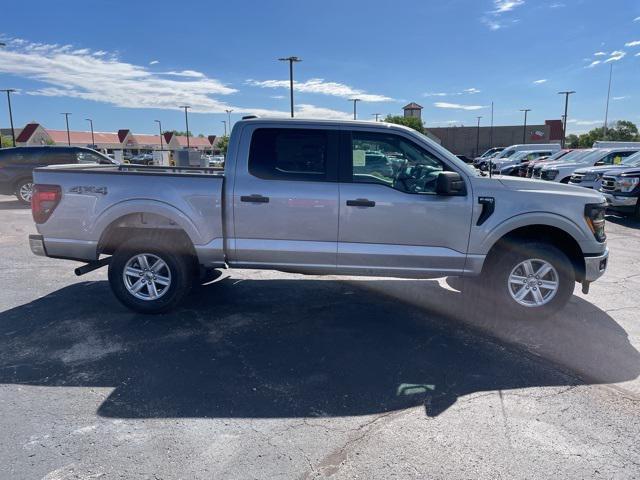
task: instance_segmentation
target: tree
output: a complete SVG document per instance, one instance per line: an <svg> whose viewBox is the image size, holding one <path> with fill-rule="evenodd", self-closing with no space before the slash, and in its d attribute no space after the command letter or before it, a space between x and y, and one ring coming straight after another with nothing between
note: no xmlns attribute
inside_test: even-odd
<svg viewBox="0 0 640 480"><path fill-rule="evenodd" d="M632 122L624 120L614 122L613 126L607 128L605 139L604 127L600 127L593 129L587 133L580 135L578 141L579 147L588 148L592 147L594 142L599 140L622 141L640 141L640 137L637 126Z"/></svg>
<svg viewBox="0 0 640 480"><path fill-rule="evenodd" d="M8 136L4 136L0 135L0 148L4 148L11 147L13 146L12 139L12 138Z"/></svg>
<svg viewBox="0 0 640 480"><path fill-rule="evenodd" d="M188 132L175 130L168 130L170 131L165 131L165 133L169 132L175 134L173 135L182 136L186 136L193 137L193 135L191 131Z"/></svg>
<svg viewBox="0 0 640 480"><path fill-rule="evenodd" d="M219 149L221 154L226 156L227 150L228 149L229 137L224 135L219 138L219 139L216 143L215 148Z"/></svg>
<svg viewBox="0 0 640 480"><path fill-rule="evenodd" d="M411 128L421 133L424 133L424 127L420 119L415 117L408 117L400 116L386 115L385 122L397 124L406 126Z"/></svg>
<svg viewBox="0 0 640 480"><path fill-rule="evenodd" d="M566 137L566 144L567 148L578 148L579 144L579 138L576 134L571 134Z"/></svg>

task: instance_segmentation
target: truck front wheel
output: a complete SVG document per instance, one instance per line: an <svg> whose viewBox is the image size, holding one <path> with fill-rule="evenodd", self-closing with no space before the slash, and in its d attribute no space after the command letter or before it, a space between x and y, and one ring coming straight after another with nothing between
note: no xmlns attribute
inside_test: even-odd
<svg viewBox="0 0 640 480"><path fill-rule="evenodd" d="M564 307L573 293L575 282L575 275L573 267L569 259L561 250L550 244L525 241L514 245L496 256L489 268L489 278L490 290L495 294L498 306L512 317L535 320L547 318Z"/></svg>
<svg viewBox="0 0 640 480"><path fill-rule="evenodd" d="M190 291L193 277L193 263L188 256L175 252L169 247L150 238L134 238L125 242L115 251L110 262L108 276L113 293L124 305L135 311L148 314L165 312L177 306Z"/></svg>

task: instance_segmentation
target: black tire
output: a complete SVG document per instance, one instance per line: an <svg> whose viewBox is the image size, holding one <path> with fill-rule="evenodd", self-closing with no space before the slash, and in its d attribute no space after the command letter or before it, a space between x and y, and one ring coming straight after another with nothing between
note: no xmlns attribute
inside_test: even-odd
<svg viewBox="0 0 640 480"><path fill-rule="evenodd" d="M640 220L640 197L639 197L636 204L634 211L634 216L636 220Z"/></svg>
<svg viewBox="0 0 640 480"><path fill-rule="evenodd" d="M16 185L15 190L15 195L19 202L24 205L31 205L31 197L33 189L33 181L30 177L19 181Z"/></svg>
<svg viewBox="0 0 640 480"><path fill-rule="evenodd" d="M569 183L571 177L569 177L571 176L567 177L561 180L560 183L567 184Z"/></svg>
<svg viewBox="0 0 640 480"><path fill-rule="evenodd" d="M188 255L176 251L156 237L137 237L127 241L117 248L111 259L108 274L110 284L113 292L120 302L134 311L146 314L152 314L165 312L174 308L187 296L191 289L194 276L193 259ZM151 261L155 256L166 264L158 274L159 278L169 279L169 286L155 285L156 277L145 279L137 295L147 295L148 299L138 298L129 289L126 283L124 272L128 263L131 268L144 271L139 262L129 263L133 258L147 253L149 270L145 275L152 275L153 265ZM153 299L151 293L151 283L153 279L153 288L157 288L158 298ZM128 276L130 283L136 277ZM137 282L130 286L137 286Z"/></svg>
<svg viewBox="0 0 640 480"><path fill-rule="evenodd" d="M496 313L507 314L510 318L530 320L540 320L545 319L553 315L564 307L572 295L575 285L575 273L571 262L567 256L555 246L545 243L524 241L520 243L516 242L508 249L500 252L490 260L486 277L488 289L494 302ZM525 296L521 302L535 303L535 296L543 297L544 304L527 306L517 302L513 295L517 295L522 287ZM536 268L542 266L542 261L547 263L555 269L539 279L535 278ZM549 289L537 286L543 282L556 279L558 286L553 295ZM528 259L534 267L534 274L527 275L523 268L513 270ZM517 284L510 284L509 279L512 272L527 279L521 287Z"/></svg>

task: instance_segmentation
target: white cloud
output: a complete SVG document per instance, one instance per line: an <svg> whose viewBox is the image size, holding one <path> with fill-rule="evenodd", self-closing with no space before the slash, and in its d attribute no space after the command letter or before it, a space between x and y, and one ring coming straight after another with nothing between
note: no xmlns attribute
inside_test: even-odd
<svg viewBox="0 0 640 480"><path fill-rule="evenodd" d="M484 24L488 26L490 30L495 31L504 27L506 23L502 18L504 14L511 12L518 7L522 6L526 2L523 0L493 0L493 10L488 11L481 19ZM509 23L515 23L519 21L516 19L512 19Z"/></svg>
<svg viewBox="0 0 640 480"><path fill-rule="evenodd" d="M566 4L562 3L555 3L550 5L549 4L549 8L553 9L566 7Z"/></svg>
<svg viewBox="0 0 640 480"><path fill-rule="evenodd" d="M6 48L0 50L0 72L31 79L41 83L42 87L25 93L38 96L76 98L104 103L125 108L142 108L175 109L182 105L191 105L194 113L223 113L225 109L233 109L236 113L283 117L289 116L290 112L232 105L212 97L219 95L227 96L238 91L217 80L193 70L186 70L161 73L150 72L146 67L120 61L116 53L99 50L75 49L71 45L41 44L19 39L8 39ZM350 113L300 103L295 109L299 116L315 118L342 119L352 118Z"/></svg>
<svg viewBox="0 0 640 480"><path fill-rule="evenodd" d="M273 95L269 97L273 99L279 99L277 100L283 99L286 97L283 95Z"/></svg>
<svg viewBox="0 0 640 480"><path fill-rule="evenodd" d="M597 125L603 123L602 120L587 120L572 119L568 120L568 123L573 124L580 126L588 126Z"/></svg>
<svg viewBox="0 0 640 480"><path fill-rule="evenodd" d="M597 51L599 52L595 52L593 55L597 57L598 56L606 56L607 54L608 53L601 51Z"/></svg>
<svg viewBox="0 0 640 480"><path fill-rule="evenodd" d="M612 100L616 101L623 100L629 98L626 96L615 96L611 98L613 99Z"/></svg>
<svg viewBox="0 0 640 480"><path fill-rule="evenodd" d="M584 68L592 68L596 66L601 63L603 63L599 60L596 60L592 62L586 67Z"/></svg>
<svg viewBox="0 0 640 480"><path fill-rule="evenodd" d="M383 95L369 94L363 91L338 82L327 82L319 78L315 78L302 82L294 82L294 90L305 93L313 93L346 98L356 97L367 102L383 102L394 101L394 99ZM249 79L245 83L248 85L261 88L270 88L274 89L279 88L290 88L289 80L267 80L261 81Z"/></svg>
<svg viewBox="0 0 640 480"><path fill-rule="evenodd" d="M635 40L637 41L633 41L625 43L625 46L628 47L632 47L639 46L640 44L640 40Z"/></svg>
<svg viewBox="0 0 640 480"><path fill-rule="evenodd" d="M640 16L638 17L637 17L632 21L635 22L640 22Z"/></svg>
<svg viewBox="0 0 640 480"><path fill-rule="evenodd" d="M161 63L157 60L153 60L149 62L149 65L153 65Z"/></svg>
<svg viewBox="0 0 640 480"><path fill-rule="evenodd" d="M547 82L549 80L545 79L541 79L533 81L534 84L542 84Z"/></svg>
<svg viewBox="0 0 640 480"><path fill-rule="evenodd" d="M609 58L605 60L605 63L607 63L621 60L623 58L626 56L626 52L622 51L612 51Z"/></svg>
<svg viewBox="0 0 640 480"><path fill-rule="evenodd" d="M516 8L524 4L526 2L523 0L494 0L494 10L491 12L495 14L500 14L511 11Z"/></svg>
<svg viewBox="0 0 640 480"><path fill-rule="evenodd" d="M435 107L445 109L452 109L469 110L467 111L474 110L479 110L487 107L484 106L476 105L466 105L454 103L442 102L435 102L434 105Z"/></svg>
<svg viewBox="0 0 640 480"><path fill-rule="evenodd" d="M637 53L633 56L640 57L640 51L639 53Z"/></svg>
<svg viewBox="0 0 640 480"><path fill-rule="evenodd" d="M423 97L436 97L457 96L471 94L477 94L482 91L474 87L470 87L459 92L450 93L440 92L433 92L423 93Z"/></svg>

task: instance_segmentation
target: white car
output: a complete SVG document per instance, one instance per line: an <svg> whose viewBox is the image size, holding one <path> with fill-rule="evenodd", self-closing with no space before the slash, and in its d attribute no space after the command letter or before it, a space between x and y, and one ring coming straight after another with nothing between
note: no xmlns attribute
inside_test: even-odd
<svg viewBox="0 0 640 480"><path fill-rule="evenodd" d="M604 148L592 149L590 153L574 160L568 161L560 160L556 162L549 162L544 165L539 172L539 178L544 180L553 181L561 183L569 183L572 173L580 168L604 165L618 166L623 159L634 154L640 150L640 146L634 148Z"/></svg>
<svg viewBox="0 0 640 480"><path fill-rule="evenodd" d="M630 167L640 167L640 152L638 152L626 158L618 165L604 165L592 167L581 168L576 170L571 177L569 184L597 190L602 186L602 180L604 175L610 175L619 170Z"/></svg>

